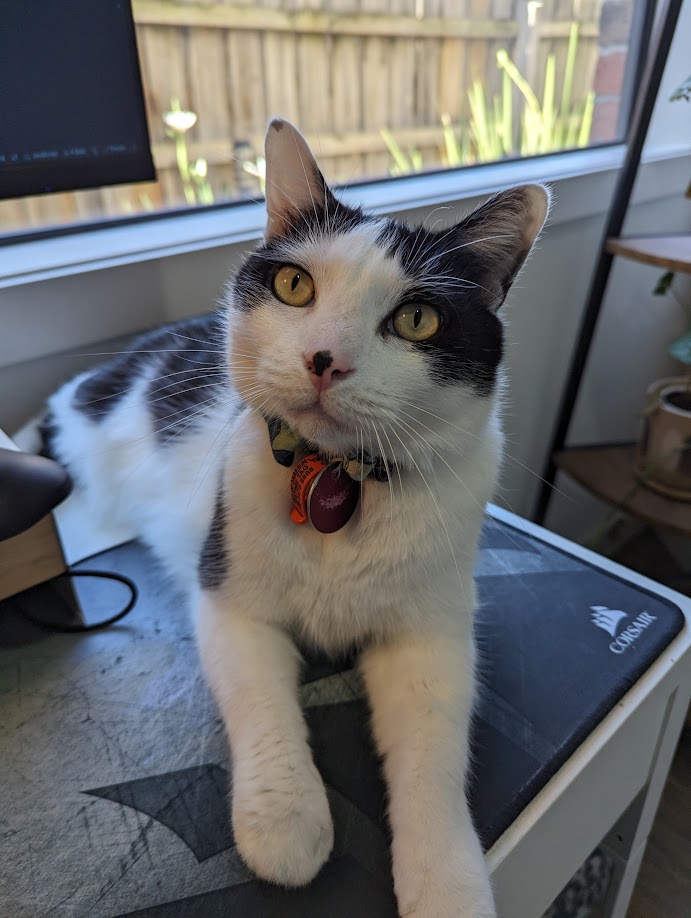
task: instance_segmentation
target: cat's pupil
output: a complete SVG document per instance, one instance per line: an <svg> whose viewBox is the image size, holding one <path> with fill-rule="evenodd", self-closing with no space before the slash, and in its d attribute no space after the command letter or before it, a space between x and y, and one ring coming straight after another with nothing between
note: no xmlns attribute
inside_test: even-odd
<svg viewBox="0 0 691 918"><path fill-rule="evenodd" d="M413 323L415 328L418 327L422 318L422 310L419 308L417 308L414 315Z"/></svg>
<svg viewBox="0 0 691 918"><path fill-rule="evenodd" d="M296 288L300 281L300 273L296 273L291 284L291 291L295 291Z"/></svg>

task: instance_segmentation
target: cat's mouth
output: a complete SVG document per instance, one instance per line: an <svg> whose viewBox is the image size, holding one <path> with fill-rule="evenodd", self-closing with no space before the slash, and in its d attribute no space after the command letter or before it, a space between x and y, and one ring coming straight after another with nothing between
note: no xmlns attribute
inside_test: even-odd
<svg viewBox="0 0 691 918"><path fill-rule="evenodd" d="M321 401L317 401L305 405L292 408L292 411L298 419L308 419L313 421L331 425L340 429L346 429L348 425L325 408Z"/></svg>
<svg viewBox="0 0 691 918"><path fill-rule="evenodd" d="M343 415L332 408L326 408L320 400L299 405L291 405L284 413L285 420L307 440L320 446L329 451L333 450L340 451L350 446L356 428Z"/></svg>

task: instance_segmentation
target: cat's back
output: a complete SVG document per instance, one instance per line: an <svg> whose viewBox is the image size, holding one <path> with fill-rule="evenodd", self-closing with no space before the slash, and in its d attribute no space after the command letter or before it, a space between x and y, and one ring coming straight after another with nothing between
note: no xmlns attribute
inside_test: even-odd
<svg viewBox="0 0 691 918"><path fill-rule="evenodd" d="M111 359L81 374L59 390L49 403L57 422L64 419L66 409L96 424L112 418L118 408L135 396L145 405L150 415L153 428L161 442L171 438L179 428L185 411L200 406L203 400L198 384L202 381L220 383L226 378L221 319L217 313L169 324L139 335L126 349L113 355Z"/></svg>
<svg viewBox="0 0 691 918"><path fill-rule="evenodd" d="M126 350L65 384L49 400L43 424L45 451L68 468L80 491L98 517L143 537L173 567L182 563L180 556L195 551L208 517L215 487L224 431L243 407L228 380L222 317L214 313L165 326L138 336Z"/></svg>

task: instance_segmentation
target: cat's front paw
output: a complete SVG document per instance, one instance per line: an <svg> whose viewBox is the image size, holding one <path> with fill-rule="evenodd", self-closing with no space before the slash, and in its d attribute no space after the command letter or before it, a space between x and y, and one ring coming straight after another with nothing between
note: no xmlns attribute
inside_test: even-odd
<svg viewBox="0 0 691 918"><path fill-rule="evenodd" d="M311 761L308 766L297 769L270 769L268 773L243 781L235 780L233 792L233 829L238 850L246 864L261 878L284 886L297 887L309 883L328 859L333 846L333 825L323 782Z"/></svg>
<svg viewBox="0 0 691 918"><path fill-rule="evenodd" d="M428 901L421 902L410 910L400 912L401 918L496 918L496 913L491 906L476 906L475 902L468 903L465 897L454 900L441 899L433 894Z"/></svg>
<svg viewBox="0 0 691 918"><path fill-rule="evenodd" d="M434 877L433 881L412 901L406 902L405 897L399 897L401 918L497 918L490 891L483 889L479 889L470 884L465 884L459 877Z"/></svg>
<svg viewBox="0 0 691 918"><path fill-rule="evenodd" d="M452 845L445 850L440 848L432 861L411 851L405 867L399 854L398 864L394 858L395 887L401 918L497 918L490 883L481 858L468 857L464 851L454 850Z"/></svg>

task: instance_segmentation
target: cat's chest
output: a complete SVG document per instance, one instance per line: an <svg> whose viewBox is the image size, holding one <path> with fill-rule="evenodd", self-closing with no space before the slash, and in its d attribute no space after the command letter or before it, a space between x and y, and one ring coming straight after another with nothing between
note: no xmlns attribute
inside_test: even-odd
<svg viewBox="0 0 691 918"><path fill-rule="evenodd" d="M339 531L329 534L318 533L309 524L297 525L290 520L290 470L259 462L229 472L227 489L231 592L251 596L264 614L321 645L334 650L390 629L400 628L403 619L420 614L430 615L443 587L441 571L456 572L449 552L444 524L434 523L435 507L429 508L429 492L408 483L367 480L351 520Z"/></svg>
<svg viewBox="0 0 691 918"><path fill-rule="evenodd" d="M414 597L422 568L416 560L411 564L419 573L405 567L410 551L405 539L390 529L391 538L377 540L361 515L375 514L374 499L368 502L366 493L354 516L341 531L326 535L293 524L277 525L266 535L263 559L256 553L238 558L238 564L255 583L260 582L266 614L324 649L339 650L378 633L399 627L411 604L419 606Z"/></svg>
<svg viewBox="0 0 691 918"><path fill-rule="evenodd" d="M388 482L367 481L360 488L356 507L351 517L339 530L327 534L319 532L309 523L295 524L290 515L292 505L288 476L280 475L278 483L269 484L260 479L246 485L242 492L229 489L231 542L233 552L243 566L262 566L268 579L279 576L285 580L284 589L293 590L306 582L313 589L332 589L347 582L353 590L359 582L398 571L399 576L401 562L415 553L416 543L422 544L428 529L421 516L416 494L403 501L399 496L392 500Z"/></svg>

